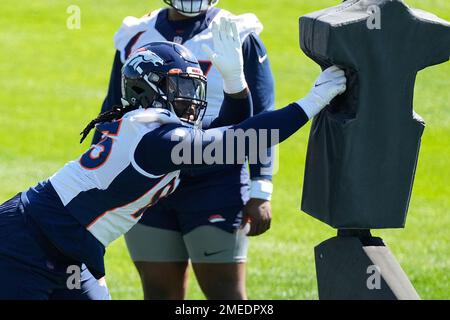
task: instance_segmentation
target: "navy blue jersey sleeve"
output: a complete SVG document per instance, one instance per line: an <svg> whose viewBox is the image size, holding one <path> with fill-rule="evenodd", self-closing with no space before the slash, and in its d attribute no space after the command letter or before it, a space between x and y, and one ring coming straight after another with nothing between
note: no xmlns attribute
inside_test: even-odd
<svg viewBox="0 0 450 320"><path fill-rule="evenodd" d="M246 80L252 94L253 106L253 111L255 115L274 109L275 99L274 81L267 52L267 51L261 39L256 34L252 33L245 40L243 44L244 70ZM264 163L250 164L250 175L252 180L259 179L264 179L271 180L273 163L274 159L272 150L268 150L269 161L264 161Z"/></svg>
<svg viewBox="0 0 450 320"><path fill-rule="evenodd" d="M108 90L107 95L102 105L101 109L101 113L111 110L113 106L117 105L121 105L121 70L123 65L120 58L120 52L116 50L116 52L110 77L109 86ZM92 144L96 144L100 141L102 133L95 131L93 139Z"/></svg>
<svg viewBox="0 0 450 320"><path fill-rule="evenodd" d="M218 117L214 119L208 127L210 128L214 128L233 125L241 122L253 115L253 107L252 98L251 94L247 94L246 97L238 98L233 98L231 95L224 93L224 99L221 106Z"/></svg>
<svg viewBox="0 0 450 320"><path fill-rule="evenodd" d="M168 124L146 134L137 147L134 155L136 163L147 172L154 175L160 175L178 170L198 168L214 165L232 165L242 163L247 159L259 155L262 148L269 148L283 141L298 130L308 121L308 117L298 104L294 103L282 109L263 113L246 120L238 125L227 127L214 128L206 130L194 129L175 124ZM236 137L249 133L256 132L253 139L240 139Z"/></svg>

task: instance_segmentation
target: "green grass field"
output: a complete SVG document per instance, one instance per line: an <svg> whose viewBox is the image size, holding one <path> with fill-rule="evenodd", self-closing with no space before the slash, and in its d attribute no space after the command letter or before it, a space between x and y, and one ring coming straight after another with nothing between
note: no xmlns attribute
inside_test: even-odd
<svg viewBox="0 0 450 320"><path fill-rule="evenodd" d="M162 4L159 0L131 0L75 1L82 11L81 30L70 30L66 28L67 7L74 2L65 0L1 0L0 8L0 201L4 201L16 193L51 175L67 161L77 157L88 145L79 145L79 132L98 112L106 91L114 51L112 37L125 15L140 16ZM415 95L415 109L427 121L406 228L402 230L375 231L387 242L424 299L448 299L450 295L450 182L450 63L421 71L418 77ZM248 275L248 290L250 299L317 299L313 253L314 246L336 233L332 229L299 211L308 132L306 128L280 147L279 171L275 178L275 192L273 200L274 222L270 232L252 240L249 254ZM219 4L236 13L255 12L266 26L262 36L267 46L276 80L277 106L280 107L305 95L320 69L298 49L298 16L337 4L338 0L244 0L224 0ZM141 299L142 295L138 276L132 264L122 238L109 247L106 258L108 283L114 299ZM432 12L450 21L450 2L446 0L408 0L409 4ZM204 299L193 277L188 294L188 299Z"/></svg>

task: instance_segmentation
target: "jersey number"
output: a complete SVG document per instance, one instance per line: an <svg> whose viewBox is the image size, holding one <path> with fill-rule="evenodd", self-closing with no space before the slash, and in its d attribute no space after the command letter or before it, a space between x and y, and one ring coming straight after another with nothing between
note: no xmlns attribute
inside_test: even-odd
<svg viewBox="0 0 450 320"><path fill-rule="evenodd" d="M82 155L80 159L80 163L82 167L88 170L95 170L101 167L108 159L110 155L114 141L110 136L117 136L119 133L121 124L121 120L117 121L111 122L99 125L96 129L106 135L99 143L91 147L86 153Z"/></svg>
<svg viewBox="0 0 450 320"><path fill-rule="evenodd" d="M173 193L177 185L178 177L176 177L171 180L168 184L163 187L162 187L157 191L155 193L152 197L149 203L144 207L132 214L132 217L136 219L140 218L145 211L150 207L152 206L162 198L163 198Z"/></svg>

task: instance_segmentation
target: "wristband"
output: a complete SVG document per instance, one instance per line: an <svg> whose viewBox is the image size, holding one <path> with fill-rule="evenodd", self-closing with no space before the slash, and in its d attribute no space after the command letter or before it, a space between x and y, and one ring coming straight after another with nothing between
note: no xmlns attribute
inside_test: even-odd
<svg viewBox="0 0 450 320"><path fill-rule="evenodd" d="M271 181L265 180L253 180L251 181L250 192L250 198L254 198L259 199L270 201L271 199L272 194L273 190L273 185Z"/></svg>

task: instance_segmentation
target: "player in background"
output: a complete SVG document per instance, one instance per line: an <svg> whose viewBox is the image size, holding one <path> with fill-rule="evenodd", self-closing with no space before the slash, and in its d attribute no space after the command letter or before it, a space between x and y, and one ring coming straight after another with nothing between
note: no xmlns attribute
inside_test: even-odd
<svg viewBox="0 0 450 320"><path fill-rule="evenodd" d="M194 56L184 47L168 42L153 43L140 49L128 59L123 69L123 104L91 121L82 133L84 139L93 128L102 132L102 139L76 160L69 163L47 180L17 195L0 206L0 299L48 299L53 291L66 285L67 271L70 267L85 264L97 280L105 275L103 258L106 246L126 232L141 218L144 211L160 199L173 193L179 185L180 170L209 166L204 158L196 159L194 150L200 149L203 155L213 143L223 147L223 153L231 164L244 161L252 149L248 143L244 145L244 154L232 152L232 156L226 153L230 144L233 151L239 147L229 132L253 130L266 130L271 133L275 130L280 143L292 135L347 87L344 72L333 66L323 71L307 96L279 110L266 113L248 119L237 125L229 124L251 115L251 98L242 77L235 78L237 73L242 73L241 41L235 24L227 20L221 22L220 31L215 23L214 51L206 47L209 57L222 73L224 80L225 96L219 116L210 127L225 126L204 130L197 128L202 112L206 107L206 80ZM180 163L174 162L173 151L181 142L191 148L189 160ZM269 136L257 136L257 149L270 147L277 143Z"/></svg>
<svg viewBox="0 0 450 320"><path fill-rule="evenodd" d="M174 166L162 175L150 174L160 166L146 158L165 141L156 138L156 144L149 148L145 140L152 139L151 135L158 137L164 125L171 124L176 131L196 132L198 123L206 106L206 80L195 57L181 45L167 42L158 42L139 50L123 69L123 104L93 120L83 132L82 141L93 128L103 133L101 141L76 160L69 163L47 180L13 198L0 206L0 299L54 299L57 291L70 291L66 284L68 270L72 267L81 267L82 261L97 279L104 275L103 255L106 246L133 226L139 219L144 209L175 190L179 183L179 166ZM215 126L230 125L251 116L251 100L244 82L234 87L237 91L227 91L221 112L214 122ZM224 82L234 81L225 74L231 70L242 73L242 58L239 50L228 40L227 61L220 67L224 73ZM222 43L226 45L227 32L222 30ZM238 37L234 37L234 43L240 44ZM166 163L161 168L168 168Z"/></svg>
<svg viewBox="0 0 450 320"><path fill-rule="evenodd" d="M250 178L246 164L197 171L185 170L181 172L181 185L176 193L149 209L137 225L125 237L130 254L139 272L145 299L184 299L188 277L188 263L190 259L198 281L206 297L210 299L246 299L245 276L245 267L248 245L247 235L254 236L262 234L269 229L271 220L272 162L270 157L263 163L250 165ZM232 18L236 22L243 44L244 74L252 95L254 115L274 109L274 83L266 50L259 36L263 28L254 13L236 16L225 10L216 7L218 0L165 0L170 7L156 10L141 18L127 17L115 36L116 54L113 65L108 93L102 107L102 113L120 102L120 71L124 61L137 47L156 41L171 41L182 44L191 50L198 59L204 73L208 79L208 108L202 123L205 130L217 115L224 96L221 76L201 47L205 44L211 46L213 37L210 26L224 17ZM97 143L101 135L97 133L92 143ZM251 228L242 228L248 220Z"/></svg>

